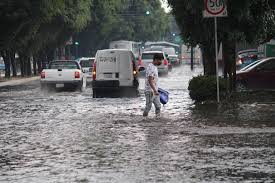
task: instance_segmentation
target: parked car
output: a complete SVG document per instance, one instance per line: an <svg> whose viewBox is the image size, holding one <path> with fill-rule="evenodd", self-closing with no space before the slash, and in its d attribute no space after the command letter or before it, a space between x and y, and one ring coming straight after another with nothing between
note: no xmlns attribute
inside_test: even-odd
<svg viewBox="0 0 275 183"><path fill-rule="evenodd" d="M168 71L172 71L173 66L171 62L169 56L168 58L168 54L165 54L166 57L168 61Z"/></svg>
<svg viewBox="0 0 275 183"><path fill-rule="evenodd" d="M78 61L85 73L88 81L91 81L92 79L92 70L95 59L94 57L81 57L83 58L79 58Z"/></svg>
<svg viewBox="0 0 275 183"><path fill-rule="evenodd" d="M275 89L275 79L274 81L275 75L275 57L271 57L273 58L268 58L260 60L260 61L244 70L237 72L236 79L237 90L244 90L248 89L257 90Z"/></svg>
<svg viewBox="0 0 275 183"><path fill-rule="evenodd" d="M237 70L239 70L253 62L257 60L258 60L258 50L256 49L250 49L246 50L243 50L238 52L237 57L236 64Z"/></svg>
<svg viewBox="0 0 275 183"><path fill-rule="evenodd" d="M157 53L160 54L164 55L163 56L162 64L159 66L157 66L158 70L158 73L161 74L168 74L169 68L169 63L167 58L164 53L165 52L159 51L146 51L142 53L141 60L138 61L138 64L139 70L145 70L146 67L151 63L152 63L154 55Z"/></svg>
<svg viewBox="0 0 275 183"><path fill-rule="evenodd" d="M262 60L257 60L244 67L238 71L237 72L237 73L243 71L244 71L253 66L261 61Z"/></svg>
<svg viewBox="0 0 275 183"><path fill-rule="evenodd" d="M170 61L173 66L179 66L180 64L180 58L179 60L178 55L168 55L168 57Z"/></svg>
<svg viewBox="0 0 275 183"><path fill-rule="evenodd" d="M138 91L139 82L138 79L138 73L137 68L135 62L135 57L132 51L119 49L108 49L102 50L97 51L94 65L93 70L93 80L92 84L93 90L93 97L95 98L103 96L108 93L109 94L117 94L120 96L137 96L139 92Z"/></svg>
<svg viewBox="0 0 275 183"><path fill-rule="evenodd" d="M80 65L77 61L71 60L56 60L50 62L48 68L41 71L41 87L42 89L53 88L69 88L74 87L75 89L79 89L81 92L86 86L86 77L82 70Z"/></svg>
<svg viewBox="0 0 275 183"><path fill-rule="evenodd" d="M0 71L3 70L5 70L5 66L4 61L2 57L0 57Z"/></svg>

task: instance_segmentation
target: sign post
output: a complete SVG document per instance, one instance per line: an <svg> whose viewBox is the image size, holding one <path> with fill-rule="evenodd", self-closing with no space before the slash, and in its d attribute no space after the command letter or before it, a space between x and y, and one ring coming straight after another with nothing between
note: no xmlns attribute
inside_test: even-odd
<svg viewBox="0 0 275 183"><path fill-rule="evenodd" d="M226 17L227 15L227 10L224 0L204 0L205 8L205 9L203 12L204 19L205 18L209 18L214 17L214 22L215 40L215 49L216 65L216 69L217 95L217 101L219 104L220 100L219 81L219 76L218 57L218 49L217 30L217 17Z"/></svg>

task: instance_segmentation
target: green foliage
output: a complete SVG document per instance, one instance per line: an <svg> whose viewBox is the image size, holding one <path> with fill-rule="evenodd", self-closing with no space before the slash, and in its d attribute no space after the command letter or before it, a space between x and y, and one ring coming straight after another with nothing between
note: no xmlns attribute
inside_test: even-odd
<svg viewBox="0 0 275 183"><path fill-rule="evenodd" d="M116 40L124 40L141 41L152 40L152 41L161 39L165 35L168 30L169 25L168 23L168 16L161 7L159 0L150 1L144 0L94 0L91 12L92 20L85 30L84 30L75 37L81 43L79 47L81 52L83 56L90 56L94 54L99 49L108 48L110 42ZM146 10L150 11L150 15L146 15Z"/></svg>
<svg viewBox="0 0 275 183"><path fill-rule="evenodd" d="M274 37L275 31L275 18L274 20L275 13L271 7L273 1L269 0L241 0L243 1L235 0L227 1L228 17L224 18L219 18L218 25L219 23L219 35L221 39L225 35L232 41L238 41L245 40L250 42L255 41L261 42L271 38ZM213 25L213 18L203 18L202 12L204 9L204 4L202 0L198 2L197 0L184 0L180 1L176 0L168 0L169 4L173 7L172 11L175 16L183 35L185 41L190 44L204 44L208 42L213 40L214 36Z"/></svg>
<svg viewBox="0 0 275 183"><path fill-rule="evenodd" d="M16 50L19 52L31 54L32 53L45 48L45 46L54 42L58 45L60 37L63 41L65 36L67 40L68 35L83 29L91 19L90 14L90 8L91 0L80 0L76 1L72 0L34 0L26 0L22 1L12 0L5 0L0 3L0 21L1 27L6 27L0 30L0 49L11 50L9 49Z"/></svg>
<svg viewBox="0 0 275 183"><path fill-rule="evenodd" d="M200 102L208 100L215 100L217 95L217 86L216 77L214 76L204 76L200 75L200 76L195 77L190 80L188 88L191 99L197 101L195 102ZM219 87L221 95L223 97L226 92L226 82L224 79L220 78L219 83Z"/></svg>

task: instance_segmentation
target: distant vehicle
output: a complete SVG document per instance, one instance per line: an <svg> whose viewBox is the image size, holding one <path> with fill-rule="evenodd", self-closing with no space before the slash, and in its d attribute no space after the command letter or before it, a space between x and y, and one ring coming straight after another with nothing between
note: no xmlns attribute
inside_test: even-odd
<svg viewBox="0 0 275 183"><path fill-rule="evenodd" d="M275 79L274 81L275 75L275 57L271 57L271 58L262 59L255 64L243 71L241 71L237 72L236 79L237 90L241 91L242 90L250 89L257 90L262 90L275 89Z"/></svg>
<svg viewBox="0 0 275 183"><path fill-rule="evenodd" d="M166 59L167 57L168 63L168 71L172 71L173 66L168 56L168 54L165 54Z"/></svg>
<svg viewBox="0 0 275 183"><path fill-rule="evenodd" d="M256 49L250 49L246 50L238 51L236 64L237 70L239 70L257 60L258 60L258 50Z"/></svg>
<svg viewBox="0 0 275 183"><path fill-rule="evenodd" d="M138 66L140 70L144 70L150 63L152 63L154 55L157 53L162 54L163 56L162 64L159 66L157 66L159 74L168 74L169 68L169 64L168 60L165 55L164 52L160 51L145 51L144 53L143 51L141 58L138 62Z"/></svg>
<svg viewBox="0 0 275 183"><path fill-rule="evenodd" d="M119 41L114 41L110 42L109 47L111 49L125 49L133 52L133 53L135 57L135 59L139 59L138 58L141 52L141 42L137 42L124 40L117 40Z"/></svg>
<svg viewBox="0 0 275 183"><path fill-rule="evenodd" d="M3 70L5 70L5 66L4 61L2 57L0 57L0 71Z"/></svg>
<svg viewBox="0 0 275 183"><path fill-rule="evenodd" d="M161 49L163 50L162 51L166 54L171 55L175 55L176 53L175 48L171 47L165 47Z"/></svg>
<svg viewBox="0 0 275 183"><path fill-rule="evenodd" d="M94 64L93 71L93 80L92 84L93 90L93 97L95 98L103 96L106 92L113 93L118 93L119 95L132 96L138 96L138 88L139 84L137 66L136 68L134 53L133 55L132 51L119 49L107 49L105 50L101 50L97 51L96 56L96 60Z"/></svg>
<svg viewBox="0 0 275 183"><path fill-rule="evenodd" d="M80 65L77 61L71 60L56 60L50 62L48 68L41 71L41 85L42 89L53 88L64 88L73 87L81 91L86 87L86 77L82 70Z"/></svg>
<svg viewBox="0 0 275 183"><path fill-rule="evenodd" d="M179 60L178 55L168 55L169 61L170 61L172 65L177 66L181 64L180 59Z"/></svg>
<svg viewBox="0 0 275 183"><path fill-rule="evenodd" d="M185 46L187 45L182 45L181 48L181 60L183 64L191 64L191 47ZM200 50L199 46L197 46L193 48L193 63L198 65L201 64L202 64L202 57L201 48Z"/></svg>
<svg viewBox="0 0 275 183"><path fill-rule="evenodd" d="M81 58L80 58L77 60L81 66L82 68L82 69L86 75L87 78L90 82L92 78L92 70L95 59L94 57L83 57Z"/></svg>

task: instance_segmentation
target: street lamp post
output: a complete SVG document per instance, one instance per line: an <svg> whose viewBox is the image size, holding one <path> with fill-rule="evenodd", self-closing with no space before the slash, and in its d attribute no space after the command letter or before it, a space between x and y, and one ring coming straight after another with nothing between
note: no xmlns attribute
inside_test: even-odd
<svg viewBox="0 0 275 183"><path fill-rule="evenodd" d="M75 59L79 58L78 57L78 50L79 42L77 40L75 43L75 47L76 51L75 56L76 58Z"/></svg>

